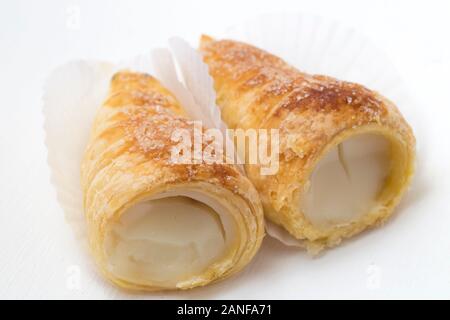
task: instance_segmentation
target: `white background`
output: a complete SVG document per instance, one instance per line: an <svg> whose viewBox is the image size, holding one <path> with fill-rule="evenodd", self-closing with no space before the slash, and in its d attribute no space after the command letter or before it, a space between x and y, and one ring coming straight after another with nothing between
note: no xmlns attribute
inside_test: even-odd
<svg viewBox="0 0 450 320"><path fill-rule="evenodd" d="M450 125L450 1L302 1L265 0L251 1L237 0L215 1L56 1L1 1L0 6L0 273L0 298L296 298L450 298ZM274 240L266 239L254 262L241 274L222 283L187 292L154 294L134 294L121 291L105 282L88 263L58 205L49 177L44 140L41 96L45 79L54 67L69 60L83 58L116 61L147 51L152 47L164 44L168 36L179 35L194 42L201 33L218 34L227 27L259 14L284 11L310 13L335 19L356 28L367 36L387 54L419 101L424 120L418 124L424 134L418 137L419 154L421 161L414 186L401 206L395 218L384 227L367 233L315 259L296 249L285 247Z"/></svg>

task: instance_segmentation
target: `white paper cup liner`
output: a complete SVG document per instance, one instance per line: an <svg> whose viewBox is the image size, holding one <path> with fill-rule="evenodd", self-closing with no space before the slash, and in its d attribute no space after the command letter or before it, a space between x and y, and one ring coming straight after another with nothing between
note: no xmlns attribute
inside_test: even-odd
<svg viewBox="0 0 450 320"><path fill-rule="evenodd" d="M43 111L44 115L45 142L48 150L48 162L51 173L51 180L57 192L58 201L64 212L67 220L74 229L76 237L83 245L87 245L85 223L82 208L82 194L80 182L80 168L82 156L89 136L90 128L96 112L107 93L110 79L114 71L115 66L109 63L90 61L72 61L58 68L49 77L45 86Z"/></svg>
<svg viewBox="0 0 450 320"><path fill-rule="evenodd" d="M419 165L422 160L420 155L423 151L419 142L423 139L424 130L420 128L422 114L411 94L407 89L401 77L386 55L379 49L365 36L348 26L326 18L312 15L280 13L262 15L235 26L229 28L216 38L236 40L248 43L265 50L280 57L299 70L312 74L321 74L334 77L341 80L355 82L377 91L394 102L414 129L418 142L417 147ZM302 246L302 242L293 238L284 229L266 221L266 231L271 236L290 246Z"/></svg>
<svg viewBox="0 0 450 320"><path fill-rule="evenodd" d="M112 75L119 70L126 69L151 74L161 81L177 98L191 118L195 120L201 120L205 126L218 128L225 132L226 125L221 120L220 110L215 103L216 98L212 79L209 75L207 65L203 63L200 54L180 38L174 38L169 41L172 52L168 49L156 48L151 53L138 56L116 64L96 61L72 61L59 67L51 73L45 85L43 113L44 113L44 127L48 152L48 162L51 174L51 180L56 190L58 201L64 212L67 220L74 230L78 242L86 247L87 243L86 225L83 212L80 179L81 160L89 137L90 129L96 113L107 96ZM175 57L180 61L180 65L176 64Z"/></svg>

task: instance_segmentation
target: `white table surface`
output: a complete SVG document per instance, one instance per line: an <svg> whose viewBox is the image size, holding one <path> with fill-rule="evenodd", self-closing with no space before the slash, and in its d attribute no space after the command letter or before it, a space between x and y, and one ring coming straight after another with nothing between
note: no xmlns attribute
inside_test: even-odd
<svg viewBox="0 0 450 320"><path fill-rule="evenodd" d="M282 0L172 1L15 1L0 1L0 298L235 298L450 298L450 70L450 1L286 1ZM169 36L178 35L194 41L203 31L212 34L257 14L281 11L312 13L335 19L355 27L385 51L415 95L423 109L422 136L418 137L419 155L422 161L413 187L400 207L395 218L384 227L367 233L315 259L296 249L286 247L274 240L266 239L260 252L250 266L238 276L219 284L186 292L142 295L122 292L104 281L86 260L86 255L74 239L72 229L67 225L50 183L43 135L42 88L46 77L54 67L71 59L84 58L116 61L148 50L156 45L163 45ZM294 266L299 272L288 273Z"/></svg>

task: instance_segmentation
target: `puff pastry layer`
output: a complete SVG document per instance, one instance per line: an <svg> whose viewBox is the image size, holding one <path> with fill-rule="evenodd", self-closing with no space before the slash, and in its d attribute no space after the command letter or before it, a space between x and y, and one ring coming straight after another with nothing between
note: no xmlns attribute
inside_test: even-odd
<svg viewBox="0 0 450 320"><path fill-rule="evenodd" d="M327 76L306 74L297 70L279 58L248 44L229 40L216 40L204 35L201 40L200 50L214 80L218 103L224 120L230 128L271 128L280 130L279 171L274 175L260 175L260 165L245 165L246 173L261 195L266 217L275 223L282 226L294 237L302 240L313 254L326 247L336 246L343 238L350 237L369 227L380 224L389 217L410 183L414 171L415 141L412 130L393 103L381 95L358 84L341 81Z"/></svg>
<svg viewBox="0 0 450 320"><path fill-rule="evenodd" d="M171 148L177 144L172 139L173 130L184 128L192 133L193 127L176 98L154 78L146 74L122 71L112 77L109 96L97 113L82 164L81 174L85 213L92 252L103 274L114 283L124 288L148 290L173 289L186 289L207 284L224 278L241 270L252 258L260 246L263 236L263 213L258 193L248 179L234 165L220 164L178 164L171 162Z"/></svg>

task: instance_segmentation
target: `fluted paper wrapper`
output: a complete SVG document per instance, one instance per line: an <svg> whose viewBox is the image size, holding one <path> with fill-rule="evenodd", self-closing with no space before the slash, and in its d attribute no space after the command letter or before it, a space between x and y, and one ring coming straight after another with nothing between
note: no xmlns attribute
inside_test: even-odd
<svg viewBox="0 0 450 320"><path fill-rule="evenodd" d="M188 114L192 119L202 121L205 126L218 128L225 132L225 126L221 120L219 108L215 104L215 93L213 89L213 81L207 71L207 66L202 62L201 57L196 50L180 39L174 38L169 41L173 52L165 48L155 49L148 54L142 55L117 64L95 61L73 61L59 67L50 74L45 86L43 111L45 120L44 125L48 155L48 162L51 173L51 180L57 192L58 201L64 212L67 220L74 229L78 241L87 247L87 236L82 204L82 194L80 182L80 165L96 112L102 104L107 95L111 78L115 72L124 69L151 74L161 81L177 98ZM189 65L193 72L183 72L189 77L183 78L176 68L183 68L176 65L175 57L185 65Z"/></svg>
<svg viewBox="0 0 450 320"><path fill-rule="evenodd" d="M415 129L418 140L418 152L420 147L420 137L422 132L419 125L420 116L414 100L411 96L395 68L384 53L379 49L363 35L352 28L332 20L312 15L294 14L269 14L259 16L244 23L229 28L221 34L211 36L221 39L229 39L249 43L280 57L299 70L312 74L321 74L334 77L343 80L359 83L371 89L381 93L395 103ZM266 232L271 236L290 246L303 246L302 241L296 239L282 228L271 223L266 220Z"/></svg>

